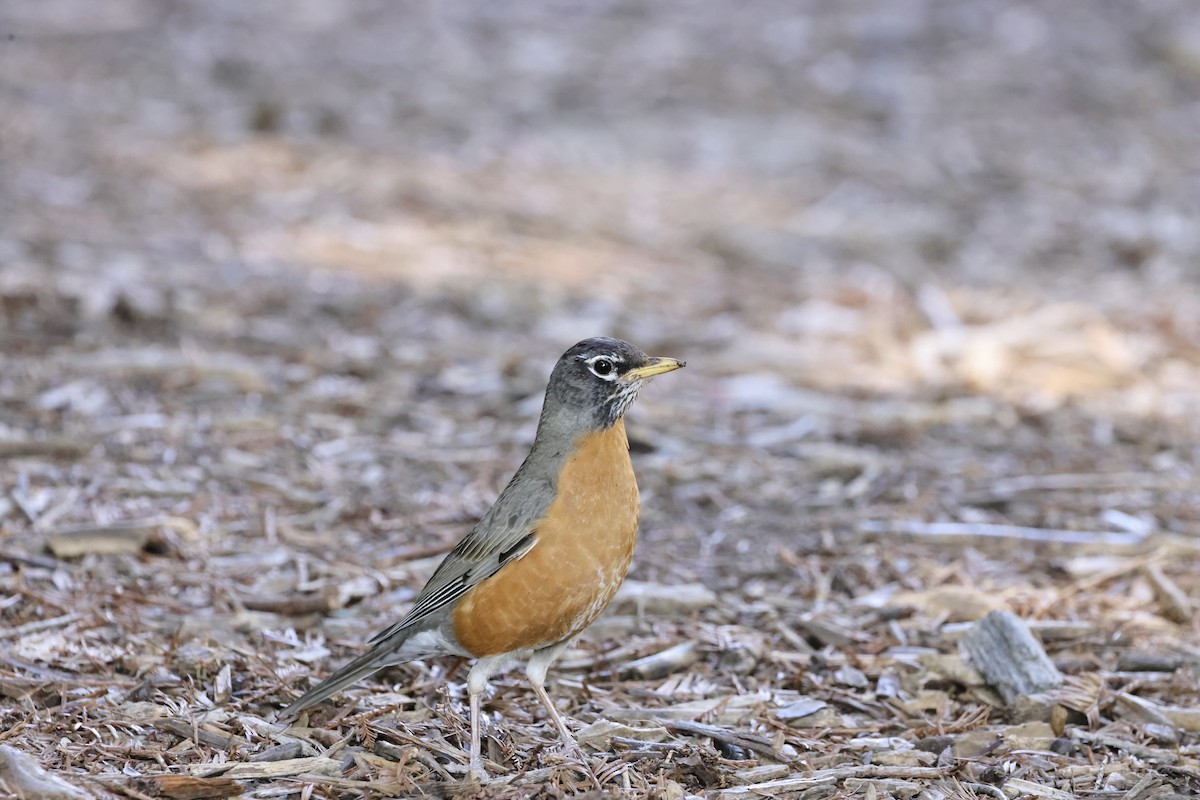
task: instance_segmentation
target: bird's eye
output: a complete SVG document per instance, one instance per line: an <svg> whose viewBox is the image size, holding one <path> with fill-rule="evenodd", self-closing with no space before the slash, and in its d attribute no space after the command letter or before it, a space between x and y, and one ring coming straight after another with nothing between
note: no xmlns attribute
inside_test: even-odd
<svg viewBox="0 0 1200 800"><path fill-rule="evenodd" d="M614 365L612 361L606 358L600 358L591 363L592 372L601 377L605 377L611 374L614 369Z"/></svg>

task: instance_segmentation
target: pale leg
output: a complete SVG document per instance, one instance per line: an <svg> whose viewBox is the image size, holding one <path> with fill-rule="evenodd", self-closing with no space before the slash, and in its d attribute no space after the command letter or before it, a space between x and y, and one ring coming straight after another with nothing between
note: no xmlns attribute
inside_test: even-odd
<svg viewBox="0 0 1200 800"><path fill-rule="evenodd" d="M470 742L470 760L469 764L471 772L481 780L486 780L488 776L482 764L481 751L480 711L480 694L470 690L471 737Z"/></svg>
<svg viewBox="0 0 1200 800"><path fill-rule="evenodd" d="M551 647L536 651L530 656L526 669L526 674L533 689L544 706L551 720L557 729L564 744L579 761L583 769L598 789L602 788L600 782L592 769L589 761L546 691L544 685L548 668L567 646L567 642L563 642Z"/></svg>
<svg viewBox="0 0 1200 800"><path fill-rule="evenodd" d="M473 775L483 782L489 777L483 764L481 753L481 695L486 690L490 677L509 661L509 655L478 658L468 675L468 689L470 700L471 721L470 768Z"/></svg>

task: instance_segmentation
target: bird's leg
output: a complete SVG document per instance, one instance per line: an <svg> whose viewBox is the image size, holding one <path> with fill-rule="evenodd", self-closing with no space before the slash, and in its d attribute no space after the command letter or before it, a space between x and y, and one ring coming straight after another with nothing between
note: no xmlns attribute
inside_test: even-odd
<svg viewBox="0 0 1200 800"><path fill-rule="evenodd" d="M484 759L480 754L479 715L479 700L480 692L470 692L470 773L482 781L487 781L487 771L484 767Z"/></svg>
<svg viewBox="0 0 1200 800"><path fill-rule="evenodd" d="M468 689L471 715L470 768L472 774L483 783L490 779L484 766L481 751L481 696L486 689L491 676L505 666L510 661L510 655L503 655L478 658L470 671L468 678Z"/></svg>
<svg viewBox="0 0 1200 800"><path fill-rule="evenodd" d="M547 672L550 665L566 647L568 643L565 642L534 652L529 659L526 670L526 674L535 693L546 709L551 720L557 729L564 744L572 754L580 763L582 768L598 789L602 789L602 785L592 768L590 762L554 704L544 686Z"/></svg>
<svg viewBox="0 0 1200 800"><path fill-rule="evenodd" d="M482 762L481 749L480 714L481 694L469 689L470 701L471 730L470 749L470 760L469 764L472 774L482 781L486 781L488 776Z"/></svg>
<svg viewBox="0 0 1200 800"><path fill-rule="evenodd" d="M484 759L479 752L483 749L480 745L481 737L479 732L480 698L487 685L486 679L479 681L482 686L476 686L474 680L468 681L467 692L470 696L470 773L481 781L487 782L487 771L484 767Z"/></svg>

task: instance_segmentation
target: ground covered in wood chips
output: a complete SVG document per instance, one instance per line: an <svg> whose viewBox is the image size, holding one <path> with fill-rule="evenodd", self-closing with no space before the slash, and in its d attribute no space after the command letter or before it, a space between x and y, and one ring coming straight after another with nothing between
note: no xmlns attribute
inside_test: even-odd
<svg viewBox="0 0 1200 800"><path fill-rule="evenodd" d="M272 3L59 0L0 9L0 797L556 797L589 791L519 672L499 677L485 706L490 785L465 783L465 666L447 659L392 668L284 730L273 714L403 613L442 555L486 510L529 448L548 371L562 350L585 335L614 334L690 366L647 387L628 420L644 515L630 583L552 672L551 692L574 727L607 794L631 797L1087 798L1157 800L1200 793L1200 183L1200 29L1188 0L1061 4L1052 12L1019 3L869 0L861 3L640 4ZM981 658L982 619L1011 626ZM1037 686L1001 677L1037 668Z"/></svg>

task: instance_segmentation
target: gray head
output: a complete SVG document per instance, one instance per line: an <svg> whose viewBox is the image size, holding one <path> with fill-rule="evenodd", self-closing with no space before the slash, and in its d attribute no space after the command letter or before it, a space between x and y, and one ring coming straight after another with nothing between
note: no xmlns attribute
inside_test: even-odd
<svg viewBox="0 0 1200 800"><path fill-rule="evenodd" d="M562 355L553 369L547 389L539 435L552 432L548 427L578 434L610 428L625 413L646 380L653 376L682 368L685 363L672 358L649 356L638 347L615 338L597 337L580 341Z"/></svg>

